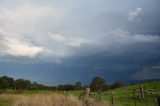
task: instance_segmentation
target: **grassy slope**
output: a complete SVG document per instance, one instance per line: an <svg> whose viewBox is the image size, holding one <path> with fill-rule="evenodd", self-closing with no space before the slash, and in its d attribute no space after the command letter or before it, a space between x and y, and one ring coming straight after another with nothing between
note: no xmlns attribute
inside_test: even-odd
<svg viewBox="0 0 160 106"><path fill-rule="evenodd" d="M125 89L129 90L133 90L140 87L142 84L148 91L150 89L154 92L160 92L160 82L146 82L148 83L143 83L130 86L120 88L116 89L116 91Z"/></svg>
<svg viewBox="0 0 160 106"><path fill-rule="evenodd" d="M151 96L153 95L145 94L146 97L147 95L147 98L141 99L139 99L139 93L135 93L135 98L136 96L135 102L134 100L134 96L133 96L134 94L132 93L127 93L128 96L126 101L126 93L123 91L133 91L138 88L142 85L148 90L151 90L153 92L160 92L160 82L149 82L145 83L139 84L123 87L119 88L114 90L115 98L115 103L119 106L134 106L136 101L136 106L144 106L148 105L151 106L155 106L156 101L156 97ZM110 101L111 104L111 97L112 99L111 92L112 91L107 91L109 92L104 92L100 94L99 94L102 99L105 99Z"/></svg>

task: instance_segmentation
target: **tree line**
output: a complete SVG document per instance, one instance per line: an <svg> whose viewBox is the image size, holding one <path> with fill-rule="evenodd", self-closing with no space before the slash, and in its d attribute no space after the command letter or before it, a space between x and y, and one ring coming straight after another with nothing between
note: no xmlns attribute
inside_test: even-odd
<svg viewBox="0 0 160 106"><path fill-rule="evenodd" d="M54 90L61 91L78 90L84 90L84 89L89 87L92 90L90 91L97 92L106 91L112 89L113 89L124 86L125 85L121 82L116 82L110 85L106 83L106 82L103 78L99 77L94 77L89 85L84 85L79 81L74 84L67 84L55 86L48 86L41 84L36 83L38 82L32 82L28 80L26 80L22 78L14 80L13 78L7 76L4 76L0 77L0 89L11 89L18 90L22 89L31 90Z"/></svg>

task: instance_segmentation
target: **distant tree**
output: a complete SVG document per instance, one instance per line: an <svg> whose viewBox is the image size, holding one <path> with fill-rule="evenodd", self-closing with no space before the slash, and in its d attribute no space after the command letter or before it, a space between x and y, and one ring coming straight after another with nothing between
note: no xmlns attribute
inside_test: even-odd
<svg viewBox="0 0 160 106"><path fill-rule="evenodd" d="M75 83L75 90L81 90L82 88L82 83L79 81Z"/></svg>
<svg viewBox="0 0 160 106"><path fill-rule="evenodd" d="M99 77L94 77L92 80L91 84L90 85L91 91L96 92L100 92L106 90L107 86L108 87L104 79Z"/></svg>
<svg viewBox="0 0 160 106"><path fill-rule="evenodd" d="M57 90L62 91L60 90L64 90L63 85L58 85Z"/></svg>
<svg viewBox="0 0 160 106"><path fill-rule="evenodd" d="M75 90L75 86L70 84L66 84L64 85L60 85L58 86L58 90L62 91L66 91Z"/></svg>
<svg viewBox="0 0 160 106"><path fill-rule="evenodd" d="M14 84L13 86L14 82L14 79L6 76L2 76L4 77L0 77L0 89L4 89L8 88L9 89L13 88Z"/></svg>
<svg viewBox="0 0 160 106"><path fill-rule="evenodd" d="M21 79L14 80L16 81L14 83L15 89L27 89L31 87L31 82L29 80L25 80L21 78Z"/></svg>
<svg viewBox="0 0 160 106"><path fill-rule="evenodd" d="M28 80L24 80L24 81L26 88L27 89L31 87L32 83Z"/></svg>
<svg viewBox="0 0 160 106"><path fill-rule="evenodd" d="M65 91L74 90L74 85L69 84L65 84L67 85L64 85L64 89Z"/></svg>
<svg viewBox="0 0 160 106"><path fill-rule="evenodd" d="M111 89L110 85L106 84L105 84L102 89L102 91L106 91Z"/></svg>
<svg viewBox="0 0 160 106"><path fill-rule="evenodd" d="M121 82L120 81L116 82L111 85L111 89L115 89L123 86L125 85Z"/></svg>
<svg viewBox="0 0 160 106"><path fill-rule="evenodd" d="M28 89L31 90L39 90L40 89L39 85L40 86L37 82L34 82L30 85L32 86Z"/></svg>
<svg viewBox="0 0 160 106"><path fill-rule="evenodd" d="M82 88L82 90L87 90L85 89L90 87L90 85L83 85Z"/></svg>
<svg viewBox="0 0 160 106"><path fill-rule="evenodd" d="M38 83L37 82L33 82L33 85L38 85Z"/></svg>

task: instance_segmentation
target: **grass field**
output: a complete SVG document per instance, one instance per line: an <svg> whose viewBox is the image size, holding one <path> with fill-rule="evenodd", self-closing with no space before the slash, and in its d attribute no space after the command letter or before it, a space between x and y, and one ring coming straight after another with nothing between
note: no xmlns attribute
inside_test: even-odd
<svg viewBox="0 0 160 106"><path fill-rule="evenodd" d="M134 93L132 92L125 93L127 92L125 91L133 91L143 85L146 90L149 90L153 92L160 92L160 82L149 82L147 83L140 84L129 86L123 87L113 90L115 91L110 91L98 93L91 93L91 97L89 98L80 98L81 91L64 91L66 92L61 91L57 91L41 90L27 91L17 92L13 90L7 90L2 94L0 96L0 106L112 106L112 92L114 92L114 96L115 106L156 106L157 102L156 97L153 97L155 96L149 94L145 94L145 98L144 99L140 99L139 97L139 93L132 94Z"/></svg>
<svg viewBox="0 0 160 106"><path fill-rule="evenodd" d="M136 106L134 105L139 106L157 106L157 99L155 94L155 96L147 93L144 93L145 98L141 99L139 97L139 92L133 93L135 90L135 89L139 89L141 85L142 86L147 90L151 90L149 91L157 93L160 92L160 82L148 82L146 83L138 84L130 86L123 87L116 89L112 91L103 92L103 93L96 94L94 95L98 95L99 98L103 100L107 100L110 105L113 103L111 103L112 101L112 92L114 92L114 97L115 105L118 106ZM96 96L95 96L96 98L98 97ZM135 94L135 99L134 97ZM126 92L127 91L129 92Z"/></svg>
<svg viewBox="0 0 160 106"><path fill-rule="evenodd" d="M80 91L73 91L65 92L49 91L25 91L24 93L16 94L15 91L9 91L11 90L7 91L3 94L0 95L0 106L109 106L106 101L103 100L99 101L94 100L96 99L85 97L87 98L79 99Z"/></svg>

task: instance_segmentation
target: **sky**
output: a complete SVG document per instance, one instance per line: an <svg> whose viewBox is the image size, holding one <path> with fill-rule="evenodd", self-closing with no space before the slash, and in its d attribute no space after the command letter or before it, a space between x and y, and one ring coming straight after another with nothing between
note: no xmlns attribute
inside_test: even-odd
<svg viewBox="0 0 160 106"><path fill-rule="evenodd" d="M159 23L160 16L159 12L160 8L160 0L122 0L124 1L116 0L11 0L1 0L0 3L0 76L6 75L16 78L22 78L48 85L72 83L79 81L85 84L90 83L91 79L96 76L99 76L103 78L109 83L121 80L137 80L156 79L160 79L160 21Z"/></svg>

